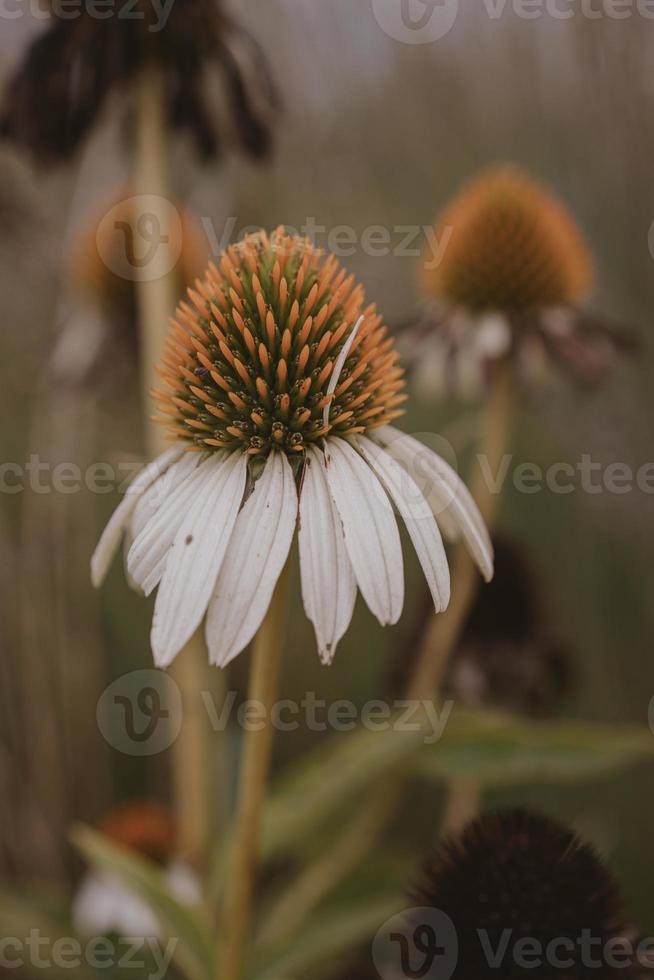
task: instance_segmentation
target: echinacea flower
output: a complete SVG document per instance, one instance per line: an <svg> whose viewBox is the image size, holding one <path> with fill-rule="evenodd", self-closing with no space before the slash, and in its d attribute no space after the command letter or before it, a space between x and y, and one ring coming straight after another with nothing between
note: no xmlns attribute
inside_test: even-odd
<svg viewBox="0 0 654 980"><path fill-rule="evenodd" d="M420 287L428 300L423 317L408 333L407 351L416 367L417 380L423 391L449 388L473 394L480 389L495 363L511 357L527 378L538 378L558 364L583 381L596 381L610 365L616 349L629 348L634 343L628 332L587 310L585 305L593 283L593 264L586 244L571 214L549 191L513 166L499 166L468 183L439 216L435 232L444 249L437 265L427 256L420 270Z"/></svg>
<svg viewBox="0 0 654 980"><path fill-rule="evenodd" d="M458 957L452 980L481 980L498 976L508 980L530 977L540 980L596 978L635 977L635 952L631 964L623 957L610 960L611 944L634 943L638 936L627 920L618 884L592 848L561 824L522 809L484 815L466 828L460 837L447 841L426 864L422 882L413 897L416 906L436 909L451 920L458 940ZM528 943L537 953L521 959L517 955ZM502 956L500 963L492 955Z"/></svg>
<svg viewBox="0 0 654 980"><path fill-rule="evenodd" d="M100 832L114 844L146 859L160 868L164 883L172 898L187 905L199 904L201 897L201 886L199 878L192 868L177 859L175 855L176 836L173 818L165 807L151 801L132 801L116 808L99 827ZM127 889L118 878L104 872L89 870L83 878L74 896L72 912L73 923L79 936L94 937L115 934L126 937L154 937L159 935L161 930L155 914L139 896Z"/></svg>
<svg viewBox="0 0 654 980"><path fill-rule="evenodd" d="M480 514L457 474L432 451L391 425L403 401L403 375L393 343L374 305L364 306L364 292L331 255L326 259L308 240L286 235L281 229L271 235L260 231L227 250L179 307L159 370L166 387L154 394L174 445L139 474L106 528L91 563L94 584L100 584L124 533L128 539L127 572L132 583L148 595L158 586L151 637L155 663L167 667L205 618L210 661L223 667L247 646L261 624L288 556L297 524L304 608L314 626L321 660L330 662L352 616L357 587L382 625L398 621L404 601L403 558L393 503L403 519L420 560L437 612L449 604L449 572L437 516L449 533L462 535L487 580L492 576L492 548Z"/></svg>
<svg viewBox="0 0 654 980"><path fill-rule="evenodd" d="M226 11L222 0L177 0L159 7L145 0L117 0L106 16L99 17L95 9L82 4L73 18L52 16L52 25L32 43L22 63L9 81L0 112L0 134L27 148L39 163L65 161L75 153L98 118L113 90L130 84L139 72L153 63L160 70L168 121L173 128L190 133L201 156L208 158L221 154L225 145L226 114L220 104L222 94L227 98L228 122L241 149L255 159L265 156L271 144L270 121L277 99L264 54L249 32Z"/></svg>
<svg viewBox="0 0 654 980"><path fill-rule="evenodd" d="M144 239L150 229L138 227L143 216L137 214L128 184L108 199L103 206L84 216L64 258L64 281L67 299L51 358L51 367L57 383L67 386L88 383L115 383L116 377L138 370L139 356L136 281L147 270L141 254L153 245ZM181 297L187 284L204 271L208 256L208 244L197 219L180 202L171 202L167 212L169 216L165 242L155 241L155 248L166 249L166 262Z"/></svg>

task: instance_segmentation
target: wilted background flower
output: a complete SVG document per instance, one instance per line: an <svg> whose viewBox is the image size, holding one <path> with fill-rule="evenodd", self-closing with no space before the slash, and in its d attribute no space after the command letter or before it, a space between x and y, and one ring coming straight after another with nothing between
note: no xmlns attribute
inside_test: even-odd
<svg viewBox="0 0 654 980"><path fill-rule="evenodd" d="M8 84L0 116L0 134L31 151L37 163L68 160L82 144L115 90L129 94L129 85L141 70L154 63L161 71L168 121L176 129L189 132L199 154L207 158L223 153L228 135L248 154L256 158L266 155L270 145L271 118L277 99L263 51L252 34L227 12L220 0L178 0L159 9L144 0L119 0L108 17L98 17L95 10L82 5L73 17L59 17L55 7L48 30L34 41Z"/></svg>
<svg viewBox="0 0 654 980"><path fill-rule="evenodd" d="M173 817L165 806L146 800L128 802L108 814L99 828L99 832L115 845L141 857L160 868L166 887L172 896L184 904L197 905L201 899L201 881L196 872L176 858L176 834ZM72 912L73 922L79 935L90 938L117 934L124 937L153 937L161 934L161 927L146 902L133 895L119 880L106 873L88 871L81 880L74 895Z"/></svg>
<svg viewBox="0 0 654 980"><path fill-rule="evenodd" d="M84 216L68 247L64 262L64 298L58 334L53 347L51 363L54 384L64 387L89 383L110 388L119 379L136 387L140 356L137 317L136 279L139 270L135 264L133 250L139 235L129 185L116 194ZM208 258L209 246L198 219L179 203L170 208L175 220L170 222L167 246L180 298L191 281L204 272Z"/></svg>
<svg viewBox="0 0 654 980"><path fill-rule="evenodd" d="M406 342L407 354L416 365L419 386L426 392L479 391L497 363L513 356L522 375L533 381L556 366L565 368L584 381L596 380L605 373L617 351L631 349L635 339L630 334L584 308L593 283L593 265L588 248L570 213L549 191L514 166L500 166L482 175L463 188L437 219L434 238L442 244L442 254L436 263L431 253L424 255L419 278L424 294L432 300L423 319L416 324Z"/></svg>

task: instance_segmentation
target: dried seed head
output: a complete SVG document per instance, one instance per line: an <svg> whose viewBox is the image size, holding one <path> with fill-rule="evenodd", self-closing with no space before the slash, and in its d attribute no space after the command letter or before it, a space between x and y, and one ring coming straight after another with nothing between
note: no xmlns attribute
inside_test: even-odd
<svg viewBox="0 0 654 980"><path fill-rule="evenodd" d="M571 304L583 297L592 283L592 261L579 231L567 210L544 188L515 168L506 166L491 170L466 186L436 222L438 241L447 243L440 263L433 269L422 268L422 286L446 305L461 307L473 313L492 311L518 313Z"/></svg>
<svg viewBox="0 0 654 980"><path fill-rule="evenodd" d="M574 834L554 821L520 810L486 815L470 825L460 837L445 844L425 869L424 881L415 897L416 905L437 908L451 918L458 935L459 959L454 976L463 980L482 980L486 977L518 978L529 975L536 980L551 980L555 977L582 978L633 977L632 970L590 966L581 946L585 935L591 935L596 952L613 939L636 937L627 924L618 885L591 847L580 841ZM488 949L498 950L505 935L510 935L512 948L522 939L537 940L545 952L553 941L566 940L565 957L573 961L571 968L555 970L549 961L529 969L517 963L509 950L500 971L488 962ZM485 950L479 932L487 939Z"/></svg>
<svg viewBox="0 0 654 980"><path fill-rule="evenodd" d="M226 251L189 293L190 303L181 303L169 337L160 371L167 388L153 393L173 438L186 440L196 450L240 449L252 455L265 456L275 447L296 458L308 444L330 434L346 436L382 425L399 415L404 383L398 355L373 304L364 309L364 291L331 255L327 260L308 240L286 234L281 228L270 235L261 230Z"/></svg>
<svg viewBox="0 0 654 980"><path fill-rule="evenodd" d="M132 801L118 807L108 816L100 827L100 831L113 842L137 853L162 866L167 864L174 855L176 833L172 816L165 806L149 801Z"/></svg>
<svg viewBox="0 0 654 980"><path fill-rule="evenodd" d="M279 101L263 51L248 31L228 12L222 0L179 0L161 9L146 0L116 0L108 18L98 18L94 11L81 4L75 19L53 15L50 26L34 40L9 82L0 106L0 135L28 149L39 164L69 160L84 142L114 89L131 84L145 65L156 64L161 76L161 88L169 125L190 135L200 155L206 158L222 156L229 137L248 155L261 160L271 149L274 114ZM226 112L215 109L215 78L221 78Z"/></svg>

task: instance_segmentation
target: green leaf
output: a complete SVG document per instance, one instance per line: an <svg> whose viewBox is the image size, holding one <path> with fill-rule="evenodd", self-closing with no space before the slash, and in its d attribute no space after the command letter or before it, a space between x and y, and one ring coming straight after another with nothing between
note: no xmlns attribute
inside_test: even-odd
<svg viewBox="0 0 654 980"><path fill-rule="evenodd" d="M417 773L434 780L445 781L455 778L472 779L484 786L506 786L518 784L555 784L606 775L654 755L654 737L647 727L611 726L579 721L554 721L538 722L522 718L482 711L454 710L439 742L422 750L417 759Z"/></svg>
<svg viewBox="0 0 654 980"><path fill-rule="evenodd" d="M415 731L399 730L390 720L385 731L360 730L334 736L309 753L285 775L273 790L265 808L261 827L260 856L265 860L282 853L301 853L308 835L317 828L326 824L352 800L394 768L401 767L423 744L427 722L420 712L403 727L414 727ZM216 855L211 873L212 892L219 895L227 854L228 842L223 842Z"/></svg>
<svg viewBox="0 0 654 980"><path fill-rule="evenodd" d="M213 943L210 932L199 910L180 903L170 895L161 871L154 865L134 854L114 845L103 836L83 826L79 826L72 832L72 841L90 863L100 870L118 878L126 888L140 896L154 912L167 939L176 939L174 957L179 967L189 980L215 980L216 973Z"/></svg>
<svg viewBox="0 0 654 980"><path fill-rule="evenodd" d="M406 897L395 895L336 911L319 913L314 923L307 925L291 947L264 963L259 963L255 960L252 976L257 980L296 980L310 976L314 980L329 975L330 969L337 958L362 943L370 940L388 919L406 906Z"/></svg>
<svg viewBox="0 0 654 980"><path fill-rule="evenodd" d="M409 757L416 754L424 740L424 731L398 731L390 723L388 730L379 732L363 730L333 738L306 757L286 775L273 793L265 811L262 830L262 853L265 858L293 848L315 827L325 824L351 800L379 780L392 769L402 766Z"/></svg>
<svg viewBox="0 0 654 980"><path fill-rule="evenodd" d="M47 908L34 898L7 891L0 891L0 920L2 931L2 937L15 939L22 949L9 947L6 951L7 958L22 958L26 967L30 968L30 953L27 943L31 935L38 934L39 938L47 939L49 945L39 951L39 955L50 963L47 968L47 976L60 980L94 980L95 975L86 964L69 966L70 957L65 964L57 965L56 961L57 957L52 955L55 944L59 939L74 940L71 928L64 915L54 914L50 902ZM19 976L22 971L16 971Z"/></svg>

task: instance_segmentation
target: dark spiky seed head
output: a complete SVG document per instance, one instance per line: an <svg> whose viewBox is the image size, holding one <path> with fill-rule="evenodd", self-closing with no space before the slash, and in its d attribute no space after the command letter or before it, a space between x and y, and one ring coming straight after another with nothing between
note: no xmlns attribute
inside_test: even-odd
<svg viewBox="0 0 654 980"><path fill-rule="evenodd" d="M158 420L167 424L172 438L185 440L198 451L240 450L254 456L265 456L274 448L297 460L309 443L319 441L328 434L347 436L383 425L401 413L403 375L393 343L374 305L364 306L364 293L333 256L325 257L310 241L278 230L270 235L262 230L229 247L189 293L190 302L179 305L159 372L167 387L154 392L161 414ZM344 359L334 393L328 390L342 351Z"/></svg>
<svg viewBox="0 0 654 980"><path fill-rule="evenodd" d="M458 935L459 957L453 980L516 980L529 976L536 980L584 980L634 976L630 969L593 968L584 964L579 944L562 958L574 958L574 968L560 971L550 964L528 970L508 954L501 969L490 967L477 930L487 930L489 947L498 950L504 930L511 930L511 945L522 938L535 938L545 950L552 940L563 938L578 943L587 931L604 945L612 939L634 939L634 933L628 928L618 885L592 849L559 823L521 810L486 815L469 825L460 837L445 843L425 867L424 878L414 898L416 905L437 908L451 918Z"/></svg>
<svg viewBox="0 0 654 980"><path fill-rule="evenodd" d="M494 311L525 313L576 302L589 290L592 280L592 263L585 243L569 212L543 187L514 167L504 166L491 170L469 183L453 200L437 221L437 240L445 244L442 260L433 270L423 266L421 276L424 289L443 303L475 313Z"/></svg>

